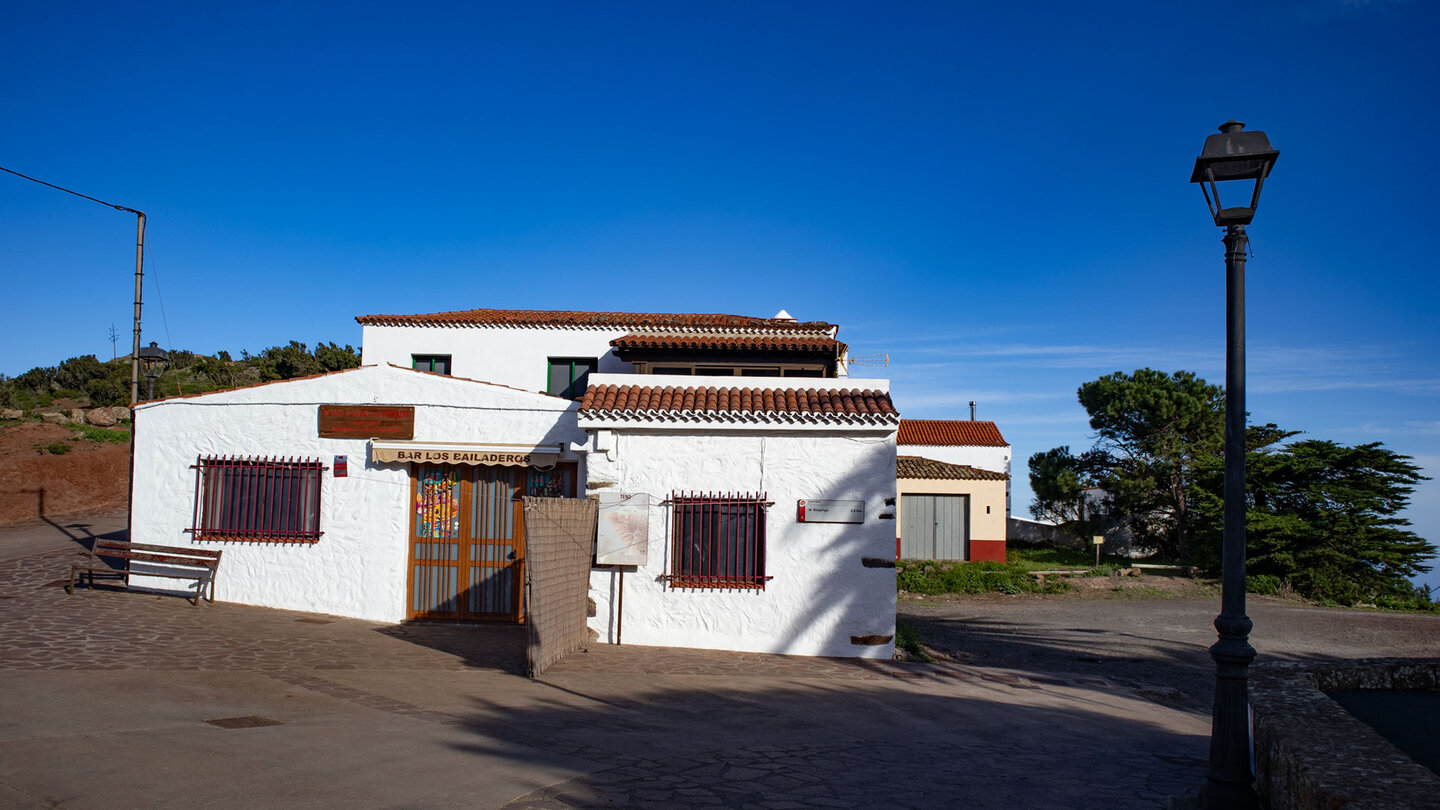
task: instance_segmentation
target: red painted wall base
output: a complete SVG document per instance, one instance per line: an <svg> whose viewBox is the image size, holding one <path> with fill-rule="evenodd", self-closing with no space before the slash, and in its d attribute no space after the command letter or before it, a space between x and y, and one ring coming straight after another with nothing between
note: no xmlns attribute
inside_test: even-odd
<svg viewBox="0 0 1440 810"><path fill-rule="evenodd" d="M1006 542L1002 540L995 541L989 540L979 540L971 539L969 543L969 561L985 561L1006 562Z"/></svg>

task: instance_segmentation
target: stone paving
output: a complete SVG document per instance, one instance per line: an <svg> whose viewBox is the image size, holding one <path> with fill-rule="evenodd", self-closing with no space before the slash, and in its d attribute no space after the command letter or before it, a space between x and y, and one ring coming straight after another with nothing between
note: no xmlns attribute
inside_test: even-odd
<svg viewBox="0 0 1440 810"><path fill-rule="evenodd" d="M1101 678L1021 672L973 666L931 665L604 645L562 659L536 685L522 677L524 628L509 626L391 626L340 618L219 603L193 607L181 599L103 587L66 596L61 583L78 546L0 561L0 673L67 670L137 670L154 673L250 672L316 696L410 721L464 734L463 753L515 770L552 760L579 774L518 796L471 798L463 805L542 810L582 807L727 807L776 809L822 807L995 807L1164 808L1174 798L1193 794L1202 781L1208 719L1146 701ZM465 688L440 688L459 676Z"/></svg>

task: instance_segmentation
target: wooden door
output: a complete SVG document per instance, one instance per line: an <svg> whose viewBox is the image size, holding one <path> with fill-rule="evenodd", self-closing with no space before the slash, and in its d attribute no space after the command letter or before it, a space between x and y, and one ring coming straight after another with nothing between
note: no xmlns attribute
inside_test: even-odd
<svg viewBox="0 0 1440 810"><path fill-rule="evenodd" d="M518 621L524 618L522 591L525 549L521 494L574 498L576 465L567 462L551 470L490 466L416 465L412 468L412 510L409 533L409 576L407 618L461 621Z"/></svg>
<svg viewBox="0 0 1440 810"><path fill-rule="evenodd" d="M518 495L525 471L511 467L485 467L417 465L412 470L408 619L483 620L517 621L522 617L520 585L524 554L523 525Z"/></svg>

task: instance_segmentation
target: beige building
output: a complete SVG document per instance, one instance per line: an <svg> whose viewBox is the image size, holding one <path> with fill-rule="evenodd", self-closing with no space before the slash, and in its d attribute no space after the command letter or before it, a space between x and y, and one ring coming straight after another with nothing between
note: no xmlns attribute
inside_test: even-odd
<svg viewBox="0 0 1440 810"><path fill-rule="evenodd" d="M976 561L1004 561L1008 506L1010 447L993 422L981 421L901 419L898 436L897 481L897 557L907 559L946 559Z"/></svg>

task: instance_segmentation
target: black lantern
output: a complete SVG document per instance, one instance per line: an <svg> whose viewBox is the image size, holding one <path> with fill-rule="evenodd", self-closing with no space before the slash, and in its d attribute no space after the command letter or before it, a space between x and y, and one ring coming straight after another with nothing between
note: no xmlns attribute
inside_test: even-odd
<svg viewBox="0 0 1440 810"><path fill-rule="evenodd" d="M1243 123L1231 119L1221 126L1219 133L1207 137L1201 155L1197 158L1190 182L1200 184L1216 226L1248 225L1254 217L1264 181L1268 176L1279 154L1271 145L1265 133L1260 131L1246 132ZM1253 181L1249 207L1224 207L1221 202L1218 184L1231 181Z"/></svg>
<svg viewBox="0 0 1440 810"><path fill-rule="evenodd" d="M154 399L155 380L164 371L164 367L168 360L168 353L164 350L159 348L156 342L152 341L148 347L141 348L138 354L143 373L148 382L148 394L147 399Z"/></svg>

